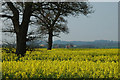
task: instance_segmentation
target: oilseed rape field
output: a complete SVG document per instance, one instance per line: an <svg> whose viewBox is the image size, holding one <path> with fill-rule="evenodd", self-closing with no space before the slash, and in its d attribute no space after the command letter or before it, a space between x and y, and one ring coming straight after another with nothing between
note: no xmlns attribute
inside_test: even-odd
<svg viewBox="0 0 120 80"><path fill-rule="evenodd" d="M12 79L21 78L29 78L27 79L34 78L58 78L56 79L64 78L92 78L96 79L101 78L109 78L113 80L120 79L119 65L119 61L120 57L118 55L118 49L55 49L51 50L41 49L39 48L32 52L28 51L24 57L17 56L16 54L12 53L7 53L4 51L2 51L2 61L0 64L2 64L2 78L8 78Z"/></svg>

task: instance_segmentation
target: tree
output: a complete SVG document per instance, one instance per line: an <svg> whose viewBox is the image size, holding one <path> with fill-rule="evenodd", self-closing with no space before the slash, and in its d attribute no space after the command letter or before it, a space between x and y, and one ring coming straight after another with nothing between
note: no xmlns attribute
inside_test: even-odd
<svg viewBox="0 0 120 80"><path fill-rule="evenodd" d="M6 17L12 20L13 26L14 31L16 35L16 54L18 55L22 54L20 55L24 56L26 52L26 45L28 29L30 21L31 21L30 18L34 16L34 18L39 18L40 22L42 21L44 23L39 23L43 26L44 24L44 27L41 27L41 29L45 29L44 28L48 30L48 33L46 34L49 34L48 43L49 47L47 48L50 49L52 48L52 37L55 36L55 34L53 36L53 30L54 32L54 33L58 33L56 35L59 35L60 31L65 32L67 31L67 27L63 27L62 22L64 23L66 22L63 16L75 15L75 16L81 13L85 15L89 13L91 13L90 8L87 4L87 3L72 2L68 3L58 3L60 2L52 3L44 2L42 3L38 2L33 4L33 2L28 2L22 3L24 2L18 2L14 3L9 1L10 2L6 2L8 7L9 7L10 14L3 14L2 17ZM35 36L36 37L30 36L28 37L31 37L31 40L37 37ZM40 30L43 31L44 33L44 30ZM11 15L12 13L12 17ZM37 33L36 35L38 35Z"/></svg>
<svg viewBox="0 0 120 80"><path fill-rule="evenodd" d="M13 3L9 1L10 2L6 2L8 6L11 11L13 16L7 15L8 14L2 15L2 17L6 17L12 20L13 26L14 26L14 30L16 34L16 54L18 55L22 54L20 55L24 56L26 52L26 36L28 31L28 27L29 25L30 19L32 12L32 2L28 2L30 3L26 2L25 1L24 6L22 10L23 10L23 12L22 17L23 15L21 23L19 19L21 18L19 16L21 15L19 10L21 10L19 8L15 6L15 3ZM20 1L19 3L21 3Z"/></svg>
<svg viewBox="0 0 120 80"><path fill-rule="evenodd" d="M69 15L78 16L80 14L86 15L93 12L91 9L92 8L88 3L84 2L52 2L52 3L47 2L42 4L45 6L40 7L39 3L35 4L39 6L33 15L34 16L38 18L38 21L40 26L41 27L37 30L41 33L45 35L48 34L48 50L51 50L52 49L53 37L55 36L59 36L59 35L61 32L66 33L70 32L68 30L67 24L66 26L67 20L66 21L64 17L71 16ZM40 10L40 8L41 8L44 7L45 9ZM36 15L37 14L39 15Z"/></svg>

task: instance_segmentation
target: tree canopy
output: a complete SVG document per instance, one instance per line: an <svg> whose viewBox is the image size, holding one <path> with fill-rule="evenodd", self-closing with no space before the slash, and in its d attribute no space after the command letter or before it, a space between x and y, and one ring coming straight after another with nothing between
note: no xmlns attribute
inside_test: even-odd
<svg viewBox="0 0 120 80"><path fill-rule="evenodd" d="M52 46L53 36L58 36L61 32L66 33L70 32L68 31L67 22L64 17L73 16L77 16L81 14L85 15L92 13L92 7L86 2L12 2L8 1L10 2L4 2L7 4L2 4L7 7L3 10L2 18L3 17L7 17L7 19L11 19L12 21L13 29L16 34L16 54L20 54L24 56L24 55L26 52L26 44L28 32L28 29L31 22L34 25L36 22L39 26L39 30L40 34L44 34L44 35L48 34L48 49L51 50ZM40 36L36 31L32 32L29 34L37 33L36 35ZM33 39L36 37L35 35L32 39L32 36L30 36L32 40Z"/></svg>
<svg viewBox="0 0 120 80"><path fill-rule="evenodd" d="M37 3L35 4L40 7L34 8L36 9L34 13L33 12L33 16L37 17L38 24L39 28L37 32L39 32L39 33L44 35L48 35L48 50L51 50L52 46L52 43L53 39L52 41L53 36L57 36L58 37L61 32L65 33L69 33L69 31L67 25L67 20L65 20L65 17L72 16L77 16L81 14L85 15L86 16L88 14L92 13L92 9L91 11L92 8L88 3L84 2L51 2L53 3L49 2L45 2L47 3Z"/></svg>

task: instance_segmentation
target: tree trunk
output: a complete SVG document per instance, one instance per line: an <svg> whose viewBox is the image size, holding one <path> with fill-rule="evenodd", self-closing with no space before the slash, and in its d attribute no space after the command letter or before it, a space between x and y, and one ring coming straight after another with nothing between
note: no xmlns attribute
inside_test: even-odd
<svg viewBox="0 0 120 80"><path fill-rule="evenodd" d="M32 3L29 2L29 3L25 3L25 10L24 9L23 18L22 19L21 25L19 25L18 29L16 30L16 54L19 55L21 54L21 56L24 56L26 52L26 36L27 36L28 28L29 27L30 17L32 13L31 7L32 8ZM16 22L14 21L14 22ZM18 31L17 31L18 30Z"/></svg>
<svg viewBox="0 0 120 80"><path fill-rule="evenodd" d="M16 53L19 57L20 53L22 57L23 56L24 56L26 52L26 38L25 33L20 32L20 33L16 35Z"/></svg>
<svg viewBox="0 0 120 80"><path fill-rule="evenodd" d="M52 49L53 37L52 31L49 32L48 41L48 46L47 50L51 50Z"/></svg>

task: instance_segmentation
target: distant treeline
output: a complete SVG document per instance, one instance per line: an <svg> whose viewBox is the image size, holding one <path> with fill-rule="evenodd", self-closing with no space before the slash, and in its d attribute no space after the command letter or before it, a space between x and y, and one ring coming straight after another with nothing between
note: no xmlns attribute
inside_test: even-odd
<svg viewBox="0 0 120 80"><path fill-rule="evenodd" d="M66 41L56 40L55 42L54 40L53 47L54 48L120 48L119 45L120 43L117 41L103 40L88 41ZM47 43L43 41L39 41L35 40L37 41L27 42L27 47L32 48L47 48ZM16 47L15 44L2 44L2 47L11 47L15 48Z"/></svg>

